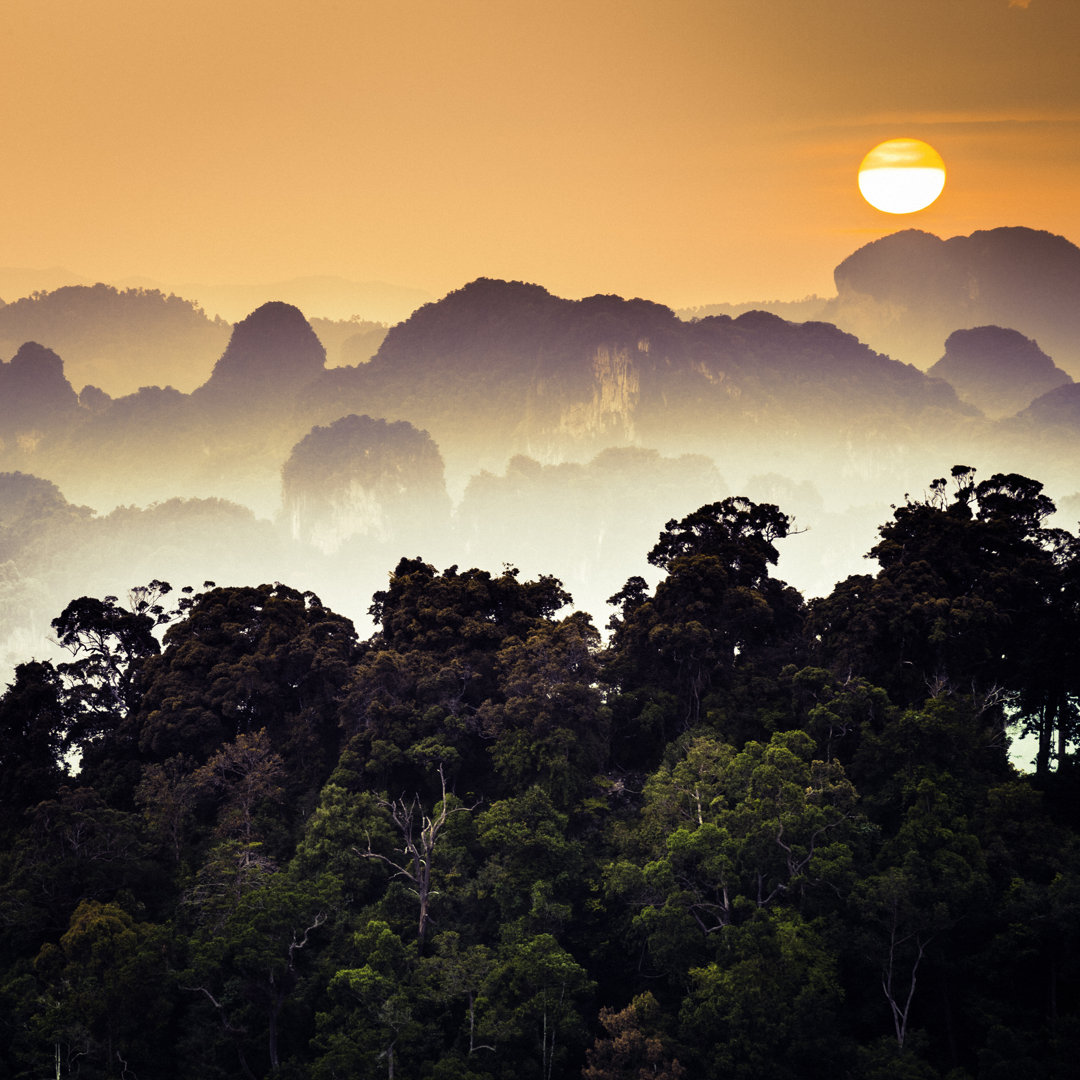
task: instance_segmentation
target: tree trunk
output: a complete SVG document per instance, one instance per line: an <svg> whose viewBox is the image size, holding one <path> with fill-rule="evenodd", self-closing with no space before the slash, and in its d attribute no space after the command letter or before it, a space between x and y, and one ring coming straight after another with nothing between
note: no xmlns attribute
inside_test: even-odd
<svg viewBox="0 0 1080 1080"><path fill-rule="evenodd" d="M276 1070L279 1066L278 1041L278 1029L277 1020L278 1008L273 1002L269 1011L268 1022L268 1049L271 1071Z"/></svg>
<svg viewBox="0 0 1080 1080"><path fill-rule="evenodd" d="M1057 769L1059 773L1063 773L1067 765L1068 719L1069 711L1066 704L1063 700L1059 702L1057 729L1058 742L1057 753Z"/></svg>
<svg viewBox="0 0 1080 1080"><path fill-rule="evenodd" d="M1036 777L1045 778L1049 772L1055 722L1055 712L1053 707L1048 701L1041 710L1038 746L1036 761Z"/></svg>

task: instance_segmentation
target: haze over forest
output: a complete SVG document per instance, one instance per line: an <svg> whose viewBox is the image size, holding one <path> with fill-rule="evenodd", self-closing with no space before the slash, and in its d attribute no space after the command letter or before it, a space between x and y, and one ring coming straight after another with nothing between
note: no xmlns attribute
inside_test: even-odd
<svg viewBox="0 0 1080 1080"><path fill-rule="evenodd" d="M1022 228L1002 228L944 240L914 229L896 233L856 250L835 269L836 296L727 315L718 306L674 312L651 301L600 295L568 302L536 284L477 279L392 325L312 316L271 296L233 326L182 297L153 290L76 284L7 300L0 312L0 461L4 474L4 654L9 665L47 651L48 622L73 593L118 594L144 581L279 580L313 590L364 626L369 599L401 554L418 554L438 565L519 566L524 573L553 573L602 625L608 598L640 565L664 522L733 493L776 504L795 517L797 532L782 545L781 573L808 596L824 595L845 575L859 570L889 507L959 462L1038 477L1070 523L1079 505L1076 378L1080 376L1080 251L1064 237Z"/></svg>

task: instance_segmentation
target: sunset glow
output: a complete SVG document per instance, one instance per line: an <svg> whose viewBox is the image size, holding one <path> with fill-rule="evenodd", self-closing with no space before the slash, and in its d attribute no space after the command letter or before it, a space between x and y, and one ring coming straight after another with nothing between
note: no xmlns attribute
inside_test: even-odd
<svg viewBox="0 0 1080 1080"><path fill-rule="evenodd" d="M851 173L870 145L893 134L918 134L937 148L950 165L949 193L933 205L933 230L952 235L1012 222L1079 237L1080 91L1072 56L1080 30L1080 6L1065 0L1010 7L1007 0L984 0L975 20L968 5L916 0L902 5L688 0L675 13L656 1L567 0L343 5L332 0L191 1L181 6L100 0L89 19L78 4L9 0L0 41L0 123L7 165L0 186L0 268L64 268L80 280L153 281L188 295L190 283L253 285L318 275L412 287L434 299L482 274L531 281L570 297L608 291L678 305L831 292L833 267L858 243L893 226L859 197ZM3 301L56 282L25 277L0 284ZM348 307L302 300L307 314L348 317Z"/></svg>

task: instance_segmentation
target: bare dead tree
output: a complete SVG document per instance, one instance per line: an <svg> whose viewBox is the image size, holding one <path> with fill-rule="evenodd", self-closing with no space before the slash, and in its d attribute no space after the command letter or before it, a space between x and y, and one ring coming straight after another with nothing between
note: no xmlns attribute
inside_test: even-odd
<svg viewBox="0 0 1080 1080"><path fill-rule="evenodd" d="M224 1004L216 999L212 992L204 985L197 986L183 986L182 989L197 993L202 993L217 1012L226 1033L233 1038L242 1073L249 1080L256 1080L255 1076L247 1062L240 1040L247 1035L247 1028L233 1024L229 1017Z"/></svg>
<svg viewBox="0 0 1080 1080"><path fill-rule="evenodd" d="M898 1046L902 1051L907 1034L909 1016L916 987L918 969L923 959L928 942L916 933L900 936L894 923L891 932L888 955L882 966L881 986L892 1013ZM912 942L916 952L910 963L906 987L900 969L898 950Z"/></svg>
<svg viewBox="0 0 1080 1080"><path fill-rule="evenodd" d="M432 893L431 881L433 857L439 834L453 814L475 810L480 801L470 806L449 807L447 803L447 786L443 767L441 762L438 769L441 786L441 798L430 816L424 812L419 796L415 794L410 801L403 796L393 801L380 800L380 804L389 814L401 837L400 859L374 851L369 834L367 850L352 848L360 857L380 860L395 870L394 876L400 876L410 883L420 905L417 940L418 948L422 952L429 921L429 906Z"/></svg>
<svg viewBox="0 0 1080 1080"><path fill-rule="evenodd" d="M299 938L295 929L292 933L292 939L287 951L287 964L285 970L277 978L272 968L269 976L270 988L268 1018L268 1045L271 1068L276 1070L280 1064L278 1051L279 1023L280 1014L288 995L295 985L297 980L296 968L297 952L307 946L311 933L321 927L327 921L326 913L318 912Z"/></svg>

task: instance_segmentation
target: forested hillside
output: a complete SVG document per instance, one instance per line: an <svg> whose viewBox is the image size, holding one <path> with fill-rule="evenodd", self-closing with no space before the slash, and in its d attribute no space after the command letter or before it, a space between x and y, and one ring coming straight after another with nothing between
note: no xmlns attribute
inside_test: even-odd
<svg viewBox="0 0 1080 1080"><path fill-rule="evenodd" d="M189 391L203 381L228 340L231 328L225 320L209 318L198 306L185 299L153 289L118 289L100 283L93 285L71 285L25 297L0 307L0 355L11 355L26 341L38 342L63 356L70 376L80 388L89 384L112 393L134 393L141 386L167 383Z"/></svg>
<svg viewBox="0 0 1080 1080"><path fill-rule="evenodd" d="M52 624L70 659L20 665L0 705L0 1076L500 1080L979 1078L1072 1077L1080 1047L1080 872L1075 751L1080 690L1080 539L1046 524L1054 508L1035 479L956 466L920 499L900 500L871 553L877 567L809 603L779 577L777 545L793 527L782 507L733 496L668 522L641 569L615 597L606 639L555 577L400 560L370 607L378 631L366 641L314 594L275 584L172 588L156 580L123 597L75 597ZM1009 737L1026 731L1036 738L1031 772L1010 765Z"/></svg>
<svg viewBox="0 0 1080 1080"><path fill-rule="evenodd" d="M99 282L93 285L66 285L51 291L40 291L5 304L0 300L0 356L11 356L28 340L45 346L63 356L68 376L79 389L90 385L109 396L136 394L139 388L150 385L175 387L186 393L205 382L230 337L232 324L219 316L210 317L196 301L152 288L116 288ZM353 317L348 319L313 318L311 322L325 348L329 365L363 363L375 352L386 332L386 325ZM255 300L237 316L237 321L264 301L267 293L255 290Z"/></svg>

